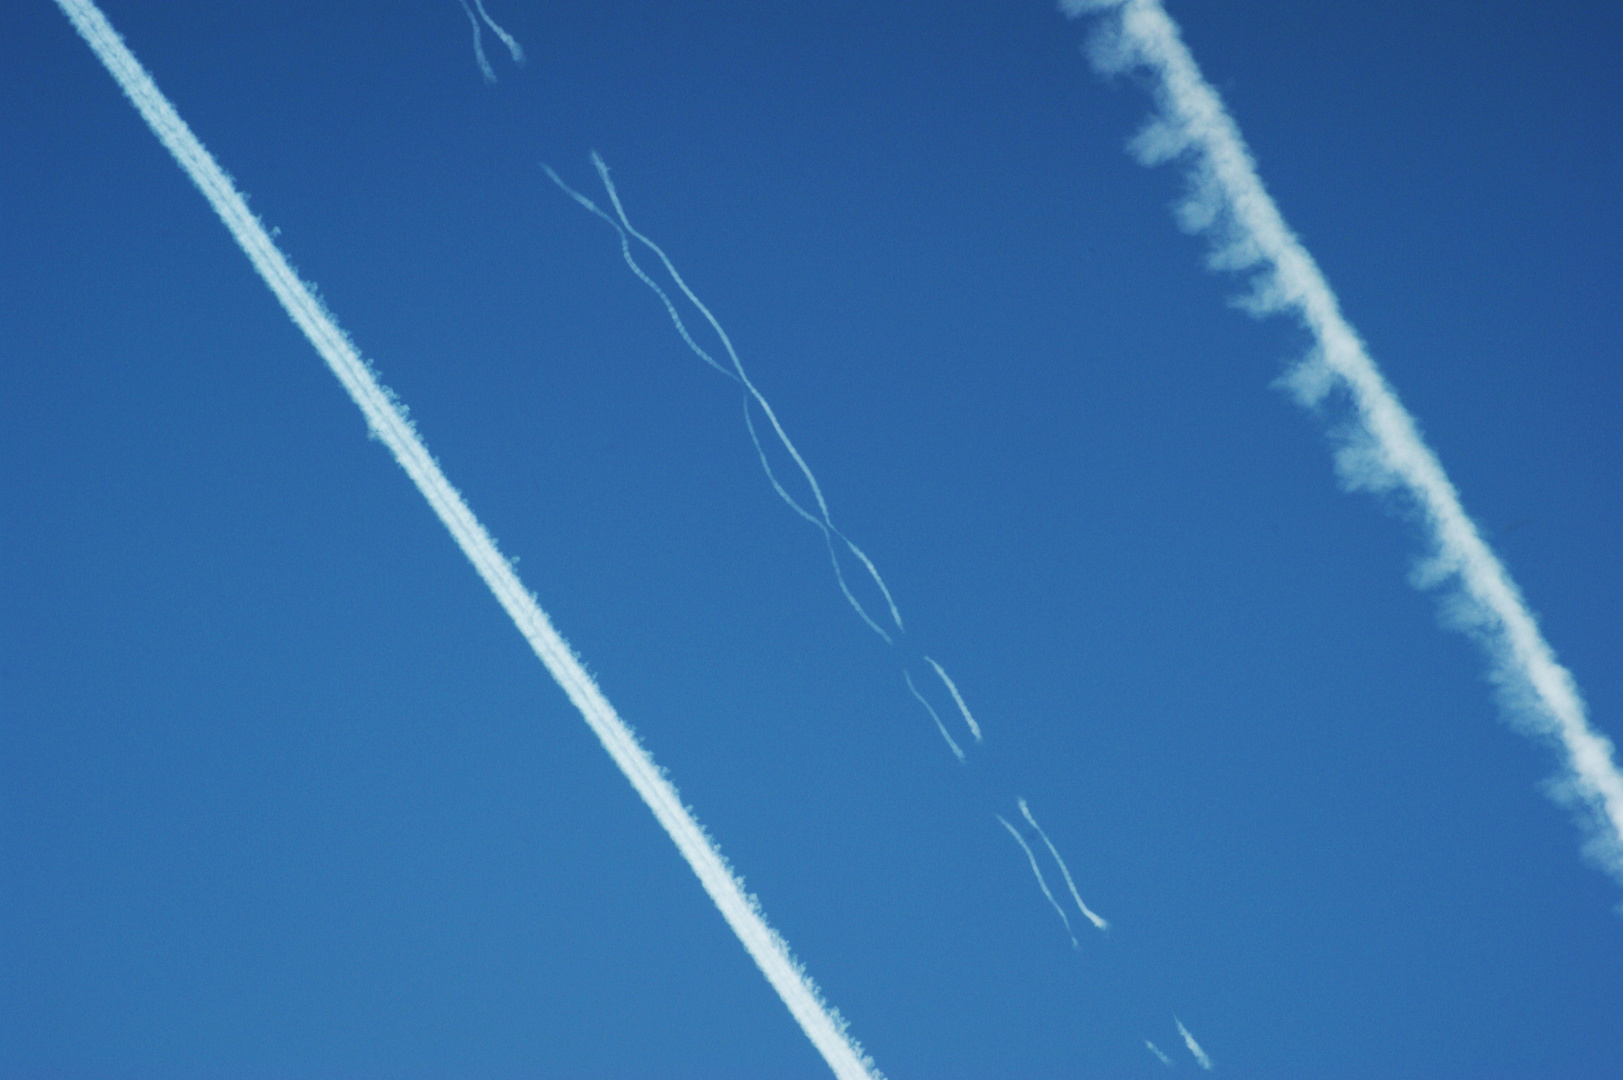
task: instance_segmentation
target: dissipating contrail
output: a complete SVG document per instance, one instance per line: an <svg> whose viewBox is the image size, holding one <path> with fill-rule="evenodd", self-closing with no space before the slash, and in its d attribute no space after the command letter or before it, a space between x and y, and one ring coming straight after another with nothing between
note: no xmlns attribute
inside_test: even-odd
<svg viewBox="0 0 1623 1080"><path fill-rule="evenodd" d="M876 1080L881 1075L776 931L768 925L756 899L747 893L718 848L682 802L677 791L618 715L455 489L450 484L397 404L306 284L299 279L227 175L188 128L92 0L57 0L58 4L125 92L154 133L208 200L257 271L360 408L373 434L390 449L512 620L678 848L729 925L835 1075L843 1080Z"/></svg>
<svg viewBox="0 0 1623 1080"><path fill-rule="evenodd" d="M1213 1064L1210 1058L1179 1019L1175 1017L1175 1022L1179 1032L1186 1046L1202 1069L1209 1071L1213 1069Z"/></svg>
<svg viewBox="0 0 1623 1080"><path fill-rule="evenodd" d="M1145 1039L1145 1045L1150 1052L1164 1065L1169 1067L1173 1064L1171 1058L1164 1052L1152 1041Z"/></svg>
<svg viewBox="0 0 1623 1080"><path fill-rule="evenodd" d="M638 278L659 296L687 346L705 362L735 379L745 389L744 412L746 426L762 466L775 491L791 509L823 533L840 590L861 619L888 644L893 641L891 633L881 626L856 597L846 581L835 538L861 563L886 602L895 631L904 630L902 616L886 584L871 559L833 523L829 505L808 463L795 447L770 404L748 376L730 338L712 312L689 287L665 251L631 224L603 158L594 151L590 156L616 214L611 216L585 195L568 186L550 167L542 166L556 185L584 208L615 227L620 236L623 257ZM730 372L694 341L669 298L636 263L626 238L628 234L653 252L683 295L701 314L723 345L731 364ZM782 447L798 468L814 498L819 513L811 513L789 494L771 467L752 415L752 409L757 407L768 420Z"/></svg>
<svg viewBox="0 0 1623 1080"><path fill-rule="evenodd" d="M1094 66L1106 75L1137 71L1149 74L1156 106L1152 120L1130 144L1134 155L1147 166L1177 160L1185 170L1189 191L1177 208L1182 227L1210 238L1212 268L1250 274L1251 293L1240 302L1254 315L1291 315L1311 336L1313 347L1281 381L1304 407L1318 409L1333 396L1350 408L1352 423L1333 432L1338 472L1347 488L1400 496L1418 512L1431 548L1411 578L1418 587L1441 590L1446 619L1484 648L1502 709L1513 726L1560 749L1565 773L1550 786L1555 798L1572 809L1588 836L1583 851L1602 870L1623 884L1623 783L1609 738L1591 726L1576 682L1544 639L1517 586L1464 510L1455 488L1356 332L1341 313L1339 301L1308 251L1288 226L1266 189L1235 121L1204 76L1159 0L1060 0L1060 9L1073 17L1097 11L1106 13L1087 49Z"/></svg>
<svg viewBox="0 0 1623 1080"><path fill-rule="evenodd" d="M493 85L497 80L497 76L484 51L480 22L481 18L506 46L515 65L523 65L525 57L520 44L490 17L481 0L473 0L479 14L476 18L474 7L470 7L468 0L459 0L470 24L476 60L486 82Z"/></svg>
<svg viewBox="0 0 1623 1080"><path fill-rule="evenodd" d="M994 814L996 818L1017 842L1026 855L1041 890L1062 921L1074 948L1080 948L1080 944L1075 937L1064 909L1058 902L1047 884L1034 853L1017 828L999 814Z"/></svg>
<svg viewBox="0 0 1623 1080"><path fill-rule="evenodd" d="M1060 868L1073 899L1084 916L1098 929L1102 931L1108 930L1109 923L1090 909L1082 899L1064 861L1052 841L1036 820L1024 798L1018 798L1017 803L1022 814L1043 841Z"/></svg>

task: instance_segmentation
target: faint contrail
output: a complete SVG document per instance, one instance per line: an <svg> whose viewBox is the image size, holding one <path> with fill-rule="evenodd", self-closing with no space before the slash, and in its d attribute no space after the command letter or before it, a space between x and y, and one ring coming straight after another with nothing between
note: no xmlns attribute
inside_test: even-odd
<svg viewBox="0 0 1623 1080"><path fill-rule="evenodd" d="M1108 922L1089 909L1081 898L1065 863L1054 844L1034 818L1025 799L1017 798L1018 806L1026 820L1030 823L1048 848L1061 870L1073 898L1084 916L1099 930L1108 930Z"/></svg>
<svg viewBox="0 0 1623 1080"><path fill-rule="evenodd" d="M792 957L786 942L768 925L756 899L747 894L710 837L695 820L668 779L617 714L457 492L451 486L393 399L308 287L296 275L225 173L192 133L91 0L57 0L62 9L109 70L157 136L207 198L260 275L363 412L372 433L390 449L512 620L672 839L728 923L836 1076L853 1080L870 1080L880 1075L802 967Z"/></svg>
<svg viewBox="0 0 1623 1080"><path fill-rule="evenodd" d="M1104 73L1146 70L1154 80L1157 114L1131 146L1143 164L1181 160L1191 186L1177 213L1184 228L1211 237L1213 268L1252 273L1252 293L1241 302L1254 314L1289 313L1312 335L1314 347L1283 380L1303 406L1316 407L1337 391L1357 418L1345 431L1335 431L1337 469L1349 489L1402 493L1420 513L1433 548L1412 578L1420 588L1447 587L1443 605L1448 621L1478 641L1488 654L1491 677L1507 717L1526 732L1560 745L1567 774L1551 788L1556 799L1572 807L1589 837L1585 854L1623 884L1623 782L1608 738L1590 726L1575 679L1557 661L1509 574L1464 511L1452 482L1341 311L1337 297L1266 191L1236 124L1202 73L1158 0L1061 0L1061 8L1074 17L1092 10L1113 9L1089 48L1093 63Z"/></svg>
<svg viewBox="0 0 1623 1080"><path fill-rule="evenodd" d="M482 43L482 31L478 20L466 0L459 0L469 20L472 31L474 48L478 64L487 83L493 84L497 81L497 77L485 54Z"/></svg>
<svg viewBox="0 0 1623 1080"><path fill-rule="evenodd" d="M1161 1050L1150 1040L1146 1039L1145 1044L1149 1051L1165 1065L1170 1067L1173 1063L1169 1056Z"/></svg>
<svg viewBox="0 0 1623 1080"><path fill-rule="evenodd" d="M946 686L955 702L958 706L965 721L976 741L981 743L982 737L980 728L970 712L956 685L939 663L928 656L924 656L925 661L929 663Z"/></svg>
<svg viewBox="0 0 1623 1080"><path fill-rule="evenodd" d="M1202 1068L1209 1071L1214 1068L1211 1060L1184 1025L1175 1017L1177 1027L1188 1049Z"/></svg>
<svg viewBox="0 0 1623 1080"><path fill-rule="evenodd" d="M582 206L621 230L623 255L638 277L659 293L686 344L707 363L719 368L719 364L693 341L670 302L636 264L624 239L627 233L649 248L660 260L681 292L697 308L721 341L733 366L731 373L745 389L745 421L764 470L777 493L794 511L823 532L840 589L864 622L889 644L893 637L873 619L851 591L845 579L834 542L836 536L862 564L885 599L897 631L904 627L897 605L872 560L833 524L829 507L813 473L788 436L769 403L747 375L731 341L715 316L687 285L663 249L631 225L603 159L595 151L590 155L618 217L618 224L588 198L566 185L552 169L543 166L556 184ZM758 407L769 421L782 446L795 463L810 488L820 513L812 514L791 497L772 470L750 413L751 406Z"/></svg>
<svg viewBox="0 0 1623 1080"><path fill-rule="evenodd" d="M941 735L961 763L965 760L965 754L948 732L932 705L920 694L912 680L909 672L904 669L904 680L910 692L927 711L938 728Z"/></svg>
<svg viewBox="0 0 1623 1080"><path fill-rule="evenodd" d="M1074 948L1080 948L1079 943L1072 932L1068 917L1053 895L1046 883L1034 854L1024 838L1017 829L999 814L995 814L996 819L1009 831L1025 853L1042 891L1061 919Z"/></svg>
<svg viewBox="0 0 1623 1080"><path fill-rule="evenodd" d="M473 0L480 16L507 48L511 58L515 65L522 65L525 61L525 55L519 43L490 17L481 0Z"/></svg>

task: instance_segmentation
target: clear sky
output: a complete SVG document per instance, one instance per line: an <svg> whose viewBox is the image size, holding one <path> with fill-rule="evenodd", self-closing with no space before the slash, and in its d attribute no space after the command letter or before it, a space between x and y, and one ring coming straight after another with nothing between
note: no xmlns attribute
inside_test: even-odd
<svg viewBox="0 0 1623 1080"><path fill-rule="evenodd" d="M404 403L439 461L889 1077L1194 1076L1179 1019L1227 1076L1604 1077L1623 1075L1623 893L1579 854L1582 835L1544 789L1559 759L1502 721L1481 655L1407 579L1424 542L1400 505L1339 487L1325 423L1270 386L1305 341L1287 322L1250 320L1171 215L1179 172L1141 167L1123 150L1150 107L1134 80L1104 81L1078 52L1087 30L1044 3L486 3L529 54L519 69L487 30L487 86L459 3L107 3L108 16ZM0 1076L819 1077L828 1072L640 802L214 216L51 2L0 7L0 493ZM1623 739L1623 201L1623 16L1615 5L1170 4L1194 54L1235 115L1275 196L1520 585L1604 733ZM780 502L758 466L735 387L687 351L657 300L621 263L614 233L551 186L541 162L601 201L589 150L609 161L633 222L662 244L721 322L819 480L838 525L875 560L908 625L887 647L840 596L820 535ZM1014 800L1024 796L1108 934L1070 913L1075 949L998 813L1049 859ZM948 669L986 736L977 746L922 656ZM960 765L902 680L904 666L968 753Z"/></svg>

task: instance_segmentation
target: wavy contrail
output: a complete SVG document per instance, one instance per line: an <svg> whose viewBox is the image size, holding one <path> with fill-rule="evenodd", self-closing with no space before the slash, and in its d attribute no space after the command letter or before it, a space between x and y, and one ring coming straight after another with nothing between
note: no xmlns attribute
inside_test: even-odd
<svg viewBox="0 0 1623 1080"><path fill-rule="evenodd" d="M1057 901L1046 883L1034 854L1024 838L1017 829L999 814L995 814L996 819L1003 825L1018 843L1027 856L1035 876L1043 893L1061 919L1074 948L1080 948L1079 943L1072 932L1068 917L1062 907Z"/></svg>
<svg viewBox="0 0 1623 1080"><path fill-rule="evenodd" d="M912 695L927 711L936 725L940 733L957 758L961 762L965 761L965 753L948 732L935 709L920 693L911 679L910 673L905 668L903 672L906 685Z"/></svg>
<svg viewBox="0 0 1623 1080"><path fill-rule="evenodd" d="M489 84L493 84L497 81L497 77L484 51L482 43L482 31L478 19L466 0L459 0L470 23L473 39L473 45L477 62L485 80Z"/></svg>
<svg viewBox="0 0 1623 1080"><path fill-rule="evenodd" d="M682 802L673 785L618 715L455 489L449 483L394 400L306 284L299 279L231 181L174 110L92 0L56 0L63 11L99 57L153 131L209 201L257 271L360 408L373 434L390 449L512 620L678 848L721 913L835 1075L843 1080L875 1080L880 1074L848 1032L838 1012L824 1002L814 982L792 956L786 942L767 923L756 899L748 894L717 847Z"/></svg>
<svg viewBox="0 0 1623 1080"><path fill-rule="evenodd" d="M519 43L490 17L483 4L482 0L473 0L480 16L508 49L511 59L515 65L523 65L525 61L525 55Z"/></svg>
<svg viewBox="0 0 1623 1080"><path fill-rule="evenodd" d="M1018 798L1017 802L1023 816L1033 827L1048 848L1061 870L1073 899L1085 917L1098 929L1102 931L1108 930L1108 922L1089 909L1082 900L1065 863L1051 840L1037 822L1024 798Z"/></svg>
<svg viewBox="0 0 1623 1080"><path fill-rule="evenodd" d="M1432 548L1413 578L1420 588L1446 588L1444 607L1450 621L1484 647L1502 708L1515 727L1560 746L1567 773L1553 788L1556 799L1572 807L1589 838L1584 851L1604 871L1623 884L1623 777L1613 759L1613 743L1590 725L1575 679L1556 659L1514 581L1465 512L1452 482L1339 307L1337 296L1271 199L1233 117L1200 70L1159 0L1061 0L1061 9L1073 17L1092 11L1110 10L1088 50L1095 66L1106 74L1142 70L1153 78L1157 114L1131 145L1146 166L1178 159L1185 167L1191 190L1177 210L1182 226L1212 239L1211 267L1252 273L1252 293L1241 302L1255 315L1288 313L1310 334L1315 346L1282 381L1305 407L1319 407L1334 391L1350 405L1356 420L1345 433L1335 431L1337 469L1349 489L1402 493L1420 513Z"/></svg>

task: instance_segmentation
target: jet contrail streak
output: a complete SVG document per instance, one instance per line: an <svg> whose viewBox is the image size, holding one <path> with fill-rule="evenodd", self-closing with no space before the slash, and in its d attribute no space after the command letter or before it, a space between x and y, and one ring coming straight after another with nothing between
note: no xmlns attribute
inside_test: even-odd
<svg viewBox="0 0 1623 1080"><path fill-rule="evenodd" d="M1173 1063L1170 1057L1156 1046L1152 1041L1146 1039L1145 1044L1149 1051L1165 1065L1171 1067Z"/></svg>
<svg viewBox="0 0 1623 1080"><path fill-rule="evenodd" d="M1237 125L1185 46L1178 28L1157 0L1061 0L1061 8L1074 17L1093 10L1114 9L1089 49L1094 65L1107 74L1144 69L1154 79L1157 113L1131 147L1147 166L1180 158L1187 170L1191 191L1178 210L1184 228L1212 237L1212 268L1253 272L1253 293L1242 302L1254 314L1289 313L1311 334L1315 345L1283 381L1305 407L1319 406L1334 389L1347 395L1357 419L1349 434L1338 434L1337 468L1348 488L1404 492L1421 514L1432 549L1414 577L1417 586L1449 588L1443 604L1451 622L1483 645L1505 715L1522 730L1558 745L1565 757L1565 774L1553 789L1556 798L1572 808L1589 837L1584 851L1602 869L1623 884L1623 777L1614 761L1612 741L1592 727L1574 678L1556 659L1514 581L1463 509L1457 491L1352 326L1343 318L1336 295L1267 192Z"/></svg>
<svg viewBox="0 0 1623 1080"><path fill-rule="evenodd" d="M920 694L912 680L909 672L904 669L904 679L908 688L911 693L927 711L936 724L940 733L957 758L962 763L965 759L965 754L958 744L951 737L932 705Z"/></svg>
<svg viewBox="0 0 1623 1080"><path fill-rule="evenodd" d="M481 0L473 0L480 16L507 48L511 58L515 65L522 65L525 61L525 55L519 43L490 17Z"/></svg>
<svg viewBox="0 0 1623 1080"><path fill-rule="evenodd" d="M621 719L438 466L393 399L325 309L289 265L233 184L175 111L91 0L56 0L63 11L111 73L153 131L209 201L257 271L360 408L373 434L390 449L512 620L678 848L736 935L836 1076L846 1080L873 1080L881 1074L848 1033L839 1013L824 1002L814 982L792 956L786 942L767 923L756 899L747 893L716 846L682 802L676 790Z"/></svg>
<svg viewBox="0 0 1623 1080"><path fill-rule="evenodd" d="M1024 817L1033 827L1048 848L1061 870L1073 898L1083 915L1098 929L1102 931L1108 930L1108 922L1089 909L1082 900L1065 863L1051 840L1035 819L1025 799L1020 797L1017 802Z"/></svg>
<svg viewBox="0 0 1623 1080"><path fill-rule="evenodd" d="M1072 932L1068 917L1053 895L1046 883L1034 854L1024 838L1017 829L999 814L994 814L997 820L1009 831L1025 853L1042 891L1061 919L1074 948L1080 948L1079 943Z"/></svg>
<svg viewBox="0 0 1623 1080"><path fill-rule="evenodd" d="M1211 1060L1184 1025L1175 1016L1175 1023L1188 1049L1202 1069L1209 1071L1214 1068Z"/></svg>
<svg viewBox="0 0 1623 1080"><path fill-rule="evenodd" d="M746 391L745 420L764 470L777 493L798 514L823 531L839 587L851 605L867 625L889 644L893 638L867 612L846 583L833 538L837 537L862 564L886 601L897 631L905 629L895 601L871 559L833 524L828 504L812 471L789 437L769 403L747 375L728 335L710 310L687 285L666 253L653 241L631 225L603 158L594 151L591 157L617 215L619 228L652 250L683 294L700 312L721 341L733 365L733 373ZM791 497L773 472L749 411L751 403L760 409L772 425L775 434L804 477L816 501L820 516L810 513ZM550 168L547 172L559 187L590 211L614 223L595 203L567 186ZM684 340L707 364L721 366L693 341L667 299L666 304ZM625 251L626 260L644 283L653 284Z"/></svg>
<svg viewBox="0 0 1623 1080"><path fill-rule="evenodd" d="M953 681L947 674L940 664L928 656L923 657L930 664L949 691L960 710L962 715L974 738L978 742L982 742L982 734L979 726L971 714L961 694Z"/></svg>
<svg viewBox="0 0 1623 1080"><path fill-rule="evenodd" d="M473 10L469 6L466 0L459 0L469 20L472 29L473 43L477 61L485 80L489 84L494 84L497 80L496 75L485 54L482 44L482 30Z"/></svg>

